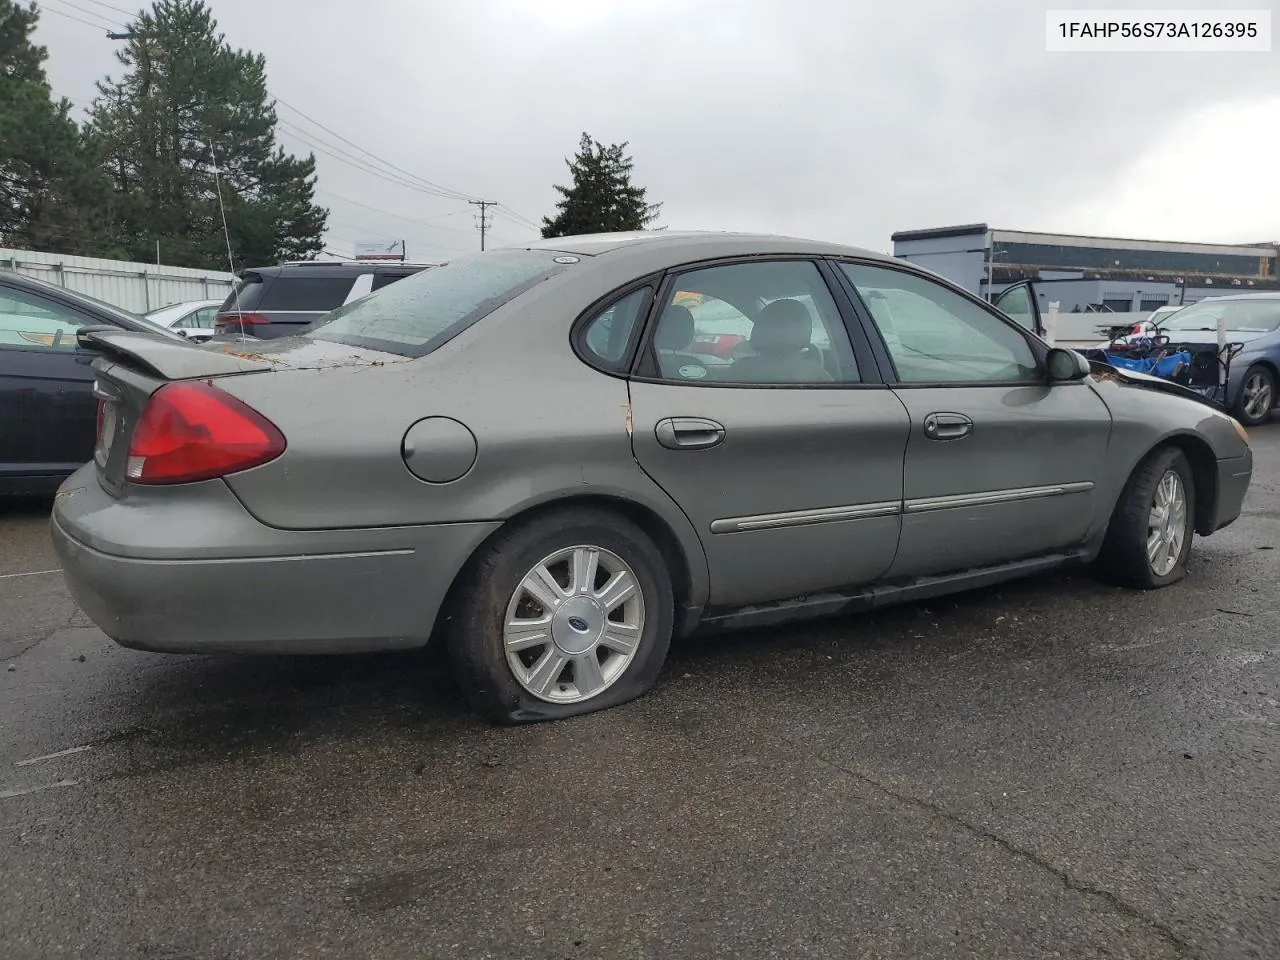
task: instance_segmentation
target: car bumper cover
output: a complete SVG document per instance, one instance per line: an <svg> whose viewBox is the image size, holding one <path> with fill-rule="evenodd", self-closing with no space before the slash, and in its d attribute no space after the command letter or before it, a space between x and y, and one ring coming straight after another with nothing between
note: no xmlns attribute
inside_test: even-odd
<svg viewBox="0 0 1280 960"><path fill-rule="evenodd" d="M1240 457L1217 461L1217 491L1216 516L1211 527L1214 531L1222 529L1238 519L1242 511L1243 503L1251 481L1253 460L1251 451Z"/></svg>
<svg viewBox="0 0 1280 960"><path fill-rule="evenodd" d="M312 537L266 528L252 520L229 492L220 508L241 512L230 521L256 524L264 537L278 539L275 551L253 543L252 555L223 556L192 543L188 556L155 558L148 537L149 524L126 523L135 505L111 499L83 470L65 483L51 518L51 533L71 595L88 617L111 638L127 648L180 653L345 653L412 648L425 645L452 579L478 545L500 525L496 523L470 523L341 532L354 548L320 550ZM172 521L179 528L208 529L208 516L193 523L175 497ZM118 534L131 528L139 531L132 545ZM115 530L116 541L105 544L103 530Z"/></svg>

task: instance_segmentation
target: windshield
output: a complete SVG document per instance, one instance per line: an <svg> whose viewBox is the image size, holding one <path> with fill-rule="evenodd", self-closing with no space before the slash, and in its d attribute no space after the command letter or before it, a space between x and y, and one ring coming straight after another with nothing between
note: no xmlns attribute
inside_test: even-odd
<svg viewBox="0 0 1280 960"><path fill-rule="evenodd" d="M515 250L473 254L427 269L326 314L304 335L413 357L424 356L465 328L538 283L567 268L556 260L579 260L551 251Z"/></svg>
<svg viewBox="0 0 1280 960"><path fill-rule="evenodd" d="M1219 318L1224 316L1227 329L1232 331L1265 333L1275 331L1280 325L1280 298L1249 300L1209 300L1190 305L1176 312L1159 318L1159 324L1162 329L1170 331L1216 331Z"/></svg>

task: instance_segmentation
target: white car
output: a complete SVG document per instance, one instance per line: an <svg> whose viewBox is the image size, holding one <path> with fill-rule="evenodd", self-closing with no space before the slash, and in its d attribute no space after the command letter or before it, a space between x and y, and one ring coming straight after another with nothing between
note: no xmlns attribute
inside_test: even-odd
<svg viewBox="0 0 1280 960"><path fill-rule="evenodd" d="M145 318L152 322L165 327L194 342L203 342L212 338L216 333L214 319L223 300L204 300L178 303L147 313Z"/></svg>
<svg viewBox="0 0 1280 960"><path fill-rule="evenodd" d="M1159 327L1162 327L1171 315L1181 310L1190 303L1181 305L1168 305L1159 307L1144 320L1134 324L1129 333L1108 341L1101 342L1096 345L1096 349L1105 350L1113 344L1133 343L1154 335Z"/></svg>

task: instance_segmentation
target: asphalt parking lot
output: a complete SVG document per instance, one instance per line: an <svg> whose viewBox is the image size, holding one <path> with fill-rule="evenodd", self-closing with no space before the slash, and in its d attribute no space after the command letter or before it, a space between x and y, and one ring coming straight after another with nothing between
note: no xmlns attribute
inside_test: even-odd
<svg viewBox="0 0 1280 960"><path fill-rule="evenodd" d="M1253 431L1257 467L1244 518L1195 548L1189 579L1163 592L1136 594L1098 585L1084 576L1051 576L929 604L832 622L685 642L676 647L659 689L634 704L571 722L518 729L490 728L468 712L428 655L322 659L231 659L150 655L119 649L82 618L65 592L45 530L47 503L0 506L0 956L13 960L65 956L143 958L318 957L668 958L677 957L1280 957L1280 423Z"/></svg>

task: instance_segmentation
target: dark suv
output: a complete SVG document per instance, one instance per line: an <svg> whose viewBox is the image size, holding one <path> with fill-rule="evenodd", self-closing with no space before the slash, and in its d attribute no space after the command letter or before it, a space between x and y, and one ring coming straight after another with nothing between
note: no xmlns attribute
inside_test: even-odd
<svg viewBox="0 0 1280 960"><path fill-rule="evenodd" d="M319 317L336 308L431 266L427 264L345 261L303 261L245 270L215 317L216 337L245 336L263 339L287 336L300 332Z"/></svg>

